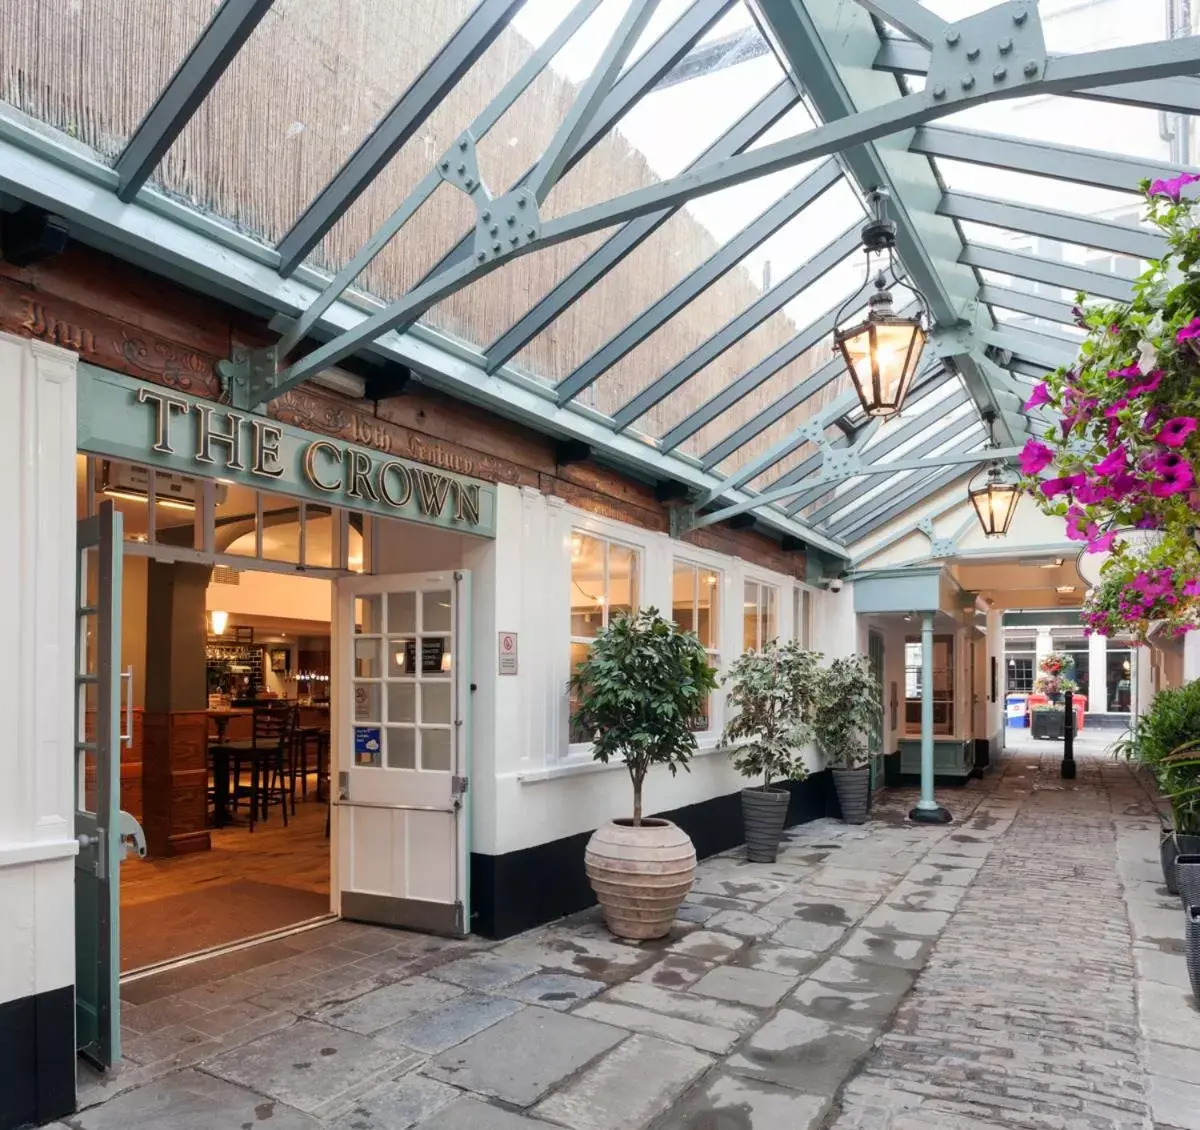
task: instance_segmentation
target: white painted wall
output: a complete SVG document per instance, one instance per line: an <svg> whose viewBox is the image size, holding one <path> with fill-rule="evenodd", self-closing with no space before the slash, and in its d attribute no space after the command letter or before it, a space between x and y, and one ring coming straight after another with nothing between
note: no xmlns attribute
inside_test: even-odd
<svg viewBox="0 0 1200 1130"><path fill-rule="evenodd" d="M589 514L532 489L499 486L497 536L492 542L437 530L380 528L375 547L378 572L410 572L425 569L465 568L471 570L473 591L472 720L472 850L500 854L589 830L631 810L631 787L623 766L601 767L591 760L589 748L569 746L566 687L569 671L571 533L576 530L635 546L641 555L640 604L671 608L671 571L675 556L720 572L723 602L720 617L721 662L724 666L741 651L743 582L749 578L779 588L779 635L792 636L794 578L675 541L664 535ZM719 694L713 732L701 738L702 751L689 773L654 772L646 783L646 811L672 809L736 791L743 783L716 745L724 707ZM832 656L854 650L857 634L849 585L841 595L814 591L814 647ZM498 676L498 632L518 633L518 675Z"/></svg>
<svg viewBox="0 0 1200 1130"><path fill-rule="evenodd" d="M8 598L0 603L0 637L7 642L0 655L0 711L9 737L0 747L0 1004L75 983L73 762L73 618L75 575L75 448L76 444L75 355L42 343L0 334L0 380L6 389L8 410L0 416L0 473L6 489L0 494L0 521L9 534L8 551L0 556L0 585Z"/></svg>

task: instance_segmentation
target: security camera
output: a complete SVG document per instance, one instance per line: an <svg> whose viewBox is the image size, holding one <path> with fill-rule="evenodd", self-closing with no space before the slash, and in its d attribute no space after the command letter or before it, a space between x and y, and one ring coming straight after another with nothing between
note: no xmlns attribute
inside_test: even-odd
<svg viewBox="0 0 1200 1130"><path fill-rule="evenodd" d="M835 577L828 582L827 587L830 592L837 593L843 590L844 582L841 577Z"/></svg>

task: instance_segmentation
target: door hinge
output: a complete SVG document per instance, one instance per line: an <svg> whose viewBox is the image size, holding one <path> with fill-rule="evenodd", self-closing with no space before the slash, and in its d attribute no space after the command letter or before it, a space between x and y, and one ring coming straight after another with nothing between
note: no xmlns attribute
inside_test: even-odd
<svg viewBox="0 0 1200 1130"><path fill-rule="evenodd" d="M464 796L468 793L469 785L469 777L465 776L454 776L452 779L451 796L456 798Z"/></svg>

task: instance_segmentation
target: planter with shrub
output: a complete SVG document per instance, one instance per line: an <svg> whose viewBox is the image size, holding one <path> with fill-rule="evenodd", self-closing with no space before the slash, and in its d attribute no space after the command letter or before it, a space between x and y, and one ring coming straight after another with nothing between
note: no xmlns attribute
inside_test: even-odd
<svg viewBox="0 0 1200 1130"><path fill-rule="evenodd" d="M1160 851L1165 883L1169 893L1178 894L1174 862L1180 854L1200 855L1200 738L1200 679L1179 687L1163 689L1156 694L1149 708L1135 720L1128 736L1114 749L1116 754L1136 763L1152 775L1159 790L1171 805L1171 826L1165 829Z"/></svg>
<svg viewBox="0 0 1200 1130"><path fill-rule="evenodd" d="M812 736L807 719L818 680L818 654L803 650L795 641L781 645L773 641L760 652L748 651L734 662L725 681L729 689L727 705L732 714L722 739L732 745L731 754L734 766L746 778L761 778L763 783L742 789L742 806L747 857L752 862L774 863L785 823L791 792L774 781L803 780L809 772L800 755Z"/></svg>
<svg viewBox="0 0 1200 1130"><path fill-rule="evenodd" d="M834 660L828 667L820 669L812 709L812 727L818 746L829 764L843 819L849 824L865 823L870 800L869 748L868 736L879 723L882 711L879 687L866 656L854 655Z"/></svg>
<svg viewBox="0 0 1200 1130"><path fill-rule="evenodd" d="M571 724L592 737L594 759L606 764L615 758L625 763L633 788L632 818L614 820L595 831L587 846L585 860L588 877L613 934L628 939L654 939L668 934L679 906L692 883L696 861L695 850L687 834L667 820L643 817L643 785L650 768L664 766L673 776L688 764L697 747L693 725L716 686L715 673L700 642L650 607L633 615L618 614L596 637L588 655L572 675L570 685L576 704Z"/></svg>

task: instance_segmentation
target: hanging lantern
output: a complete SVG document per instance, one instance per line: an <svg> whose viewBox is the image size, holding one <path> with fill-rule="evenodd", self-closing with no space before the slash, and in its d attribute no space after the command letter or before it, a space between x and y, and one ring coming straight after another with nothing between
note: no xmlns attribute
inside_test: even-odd
<svg viewBox="0 0 1200 1130"><path fill-rule="evenodd" d="M987 537L1006 536L1016 510L1022 489L1017 474L998 461L992 461L984 472L977 472L969 484L968 495ZM989 412L984 415L989 427L989 448L995 448L993 429L994 414Z"/></svg>
<svg viewBox="0 0 1200 1130"><path fill-rule="evenodd" d="M863 228L862 238L867 260L867 274L863 286L842 306L834 325L840 322L845 311L860 300L864 292L873 284L874 291L867 300L868 311L864 320L846 329L834 328L834 342L844 359L865 413L870 417L888 417L900 412L913 381L928 335L928 307L923 295L909 284L921 307L914 318L895 314L890 286L900 284L900 277L895 255L895 224L886 218L886 192L876 188L869 196L874 218Z"/></svg>

